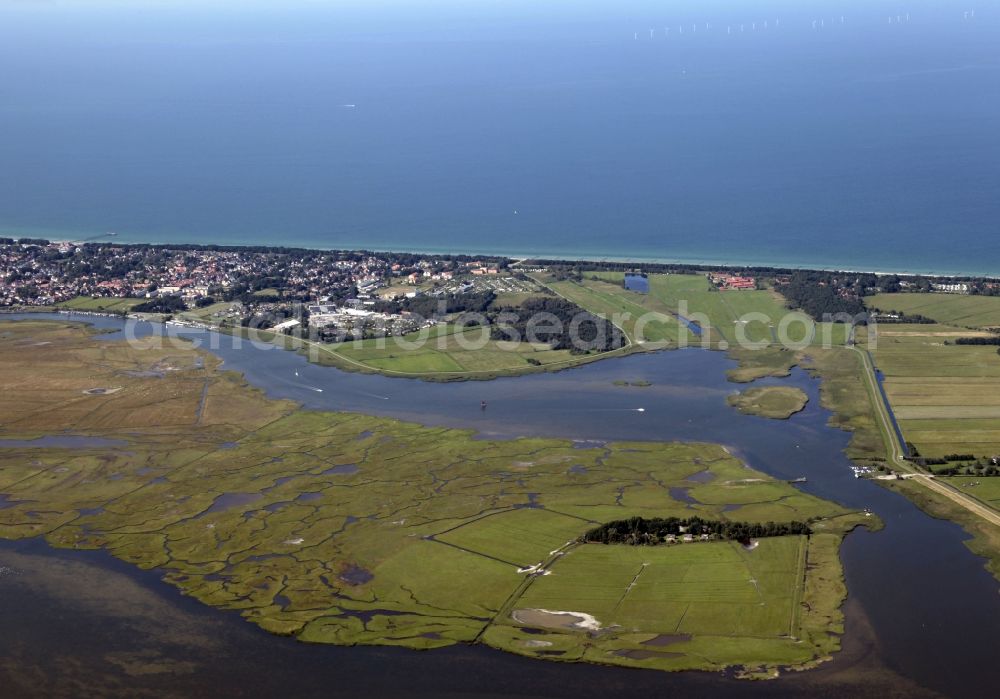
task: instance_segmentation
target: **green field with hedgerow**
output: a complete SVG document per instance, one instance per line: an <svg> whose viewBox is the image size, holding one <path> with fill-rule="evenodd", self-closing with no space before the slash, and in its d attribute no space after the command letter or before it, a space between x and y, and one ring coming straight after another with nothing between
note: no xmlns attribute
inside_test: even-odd
<svg viewBox="0 0 1000 699"><path fill-rule="evenodd" d="M161 572L165 581L207 605L235 611L263 629L313 643L398 645L420 649L474 641L534 657L673 669L741 666L750 674L788 665L807 665L837 649L845 593L837 550L845 531L873 520L750 469L716 444L618 443L585 447L560 439L484 440L471 433L356 414L306 411L289 402L271 400L219 365L219 360L180 342L145 349L122 342L96 342L84 326L63 322L2 322L0 331L0 538L43 537L55 547L105 550L125 562ZM603 522L631 517L679 516L745 522L809 522L812 535L637 547L580 543L583 535ZM71 430L81 442L71 448L43 438Z"/></svg>
<svg viewBox="0 0 1000 699"><path fill-rule="evenodd" d="M884 375L885 390L905 440L915 446L919 455L936 459L951 454L973 454L981 458L1000 454L1000 357L994 345L957 345L954 340L974 334L960 328L936 324L902 325L879 325L876 342L868 333L859 334L863 347L870 349L877 367Z"/></svg>

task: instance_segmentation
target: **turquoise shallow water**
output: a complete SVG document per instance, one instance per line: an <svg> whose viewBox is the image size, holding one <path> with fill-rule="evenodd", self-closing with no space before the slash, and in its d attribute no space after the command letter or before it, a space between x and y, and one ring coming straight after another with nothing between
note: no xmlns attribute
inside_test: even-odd
<svg viewBox="0 0 1000 699"><path fill-rule="evenodd" d="M465 3L443 0L414 8L411 3L199 3L173 0L139 7L109 2L0 4L0 62L18 69L0 72L0 234L85 238L115 231L120 241L295 244L306 246L759 264L944 273L996 274L1000 189L1000 4L980 3L974 15L942 0L915 0L903 15L895 2L826 1L814 3L709 1L697 3L607 2Z"/></svg>

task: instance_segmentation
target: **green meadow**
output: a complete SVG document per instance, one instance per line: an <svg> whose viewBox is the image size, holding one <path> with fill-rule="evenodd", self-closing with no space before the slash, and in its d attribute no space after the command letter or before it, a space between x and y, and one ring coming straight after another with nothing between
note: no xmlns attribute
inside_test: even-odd
<svg viewBox="0 0 1000 699"><path fill-rule="evenodd" d="M313 345L319 361L347 369L378 372L392 375L442 379L487 378L574 365L595 359L600 355L574 355L568 350L553 350L547 344L490 340L488 329L481 327L467 327L455 324L442 324L397 338L393 337L351 341L333 345Z"/></svg>
<svg viewBox="0 0 1000 699"><path fill-rule="evenodd" d="M977 328L990 327L995 328L1000 327L1000 297L978 296L959 294L927 293L893 293L876 295L865 298L866 306L886 312L895 311L910 315L922 315L945 325Z"/></svg>
<svg viewBox="0 0 1000 699"><path fill-rule="evenodd" d="M650 349L701 346L716 349L731 349L742 363L732 378L739 381L786 373L796 362L795 349L844 346L849 331L843 323L815 323L804 314L785 308L783 298L772 290L718 291L704 275L659 274L649 276L650 293L644 294L624 289L622 273L587 273L581 282L557 281L547 275L533 275L536 282L583 309L612 321L628 337L629 346L605 353L572 354L569 350L554 350L545 344L489 340L487 329L449 322L403 336L332 344L313 343L275 335L275 343L304 351L315 361L348 370L436 380L484 379L572 367L612 356ZM501 296L496 303L520 303L538 293ZM783 354L758 352L759 348L780 347L779 341L787 342L791 349ZM701 336L690 330L682 317L699 324L702 330Z"/></svg>
<svg viewBox="0 0 1000 699"><path fill-rule="evenodd" d="M966 493L995 509L1000 510L1000 477L958 476L939 478L953 487Z"/></svg>
<svg viewBox="0 0 1000 699"><path fill-rule="evenodd" d="M145 302L149 299L137 298L114 298L81 296L55 305L61 309L94 312L125 313L135 306Z"/></svg>
<svg viewBox="0 0 1000 699"><path fill-rule="evenodd" d="M95 342L86 327L64 322L2 322L0 326L0 439L30 439L67 432L117 441L66 448L46 443L0 447L0 537L15 539L41 536L56 547L105 550L128 563L161 571L165 581L207 605L235 611L261 628L309 642L433 647L476 641L535 657L675 669L744 666L749 673L814 662L837 648L844 590L837 550L845 531L871 520L750 469L715 444L617 443L586 448L558 439L481 440L468 431L428 427L358 414L303 411L290 402L270 400L233 373L220 371L219 360L180 343L145 350L114 342ZM753 549L722 541L640 549L575 543L584 532L612 518L689 515L746 521L810 521L814 535L763 540ZM594 615L598 627L553 626L529 611L542 608ZM667 649L655 645L679 633L685 641ZM688 494L683 502L671 495L678 487Z"/></svg>
<svg viewBox="0 0 1000 699"><path fill-rule="evenodd" d="M628 314L628 319L621 324L633 342L659 342L674 346L682 341L688 345L703 345L715 348L730 348L747 345L769 346L784 338L791 344L804 346L828 344L837 347L846 343L847 331L843 324L816 323L802 313L789 310L780 294L770 290L718 290L703 274L648 274L649 294L624 289L624 273L604 272L586 272L581 281L549 281L547 286L591 312L605 315ZM700 337L691 332L678 316L697 322L703 330ZM636 328L638 319L648 314L655 314L642 326Z"/></svg>
<svg viewBox="0 0 1000 699"><path fill-rule="evenodd" d="M937 457L955 453L972 453L978 456L992 456L1000 453L1000 358L994 345L955 345L949 341L968 332L951 326L922 324L918 325L881 325L876 344L862 333L863 346L870 348L877 366L885 376L885 389L905 439L915 445L922 456Z"/></svg>

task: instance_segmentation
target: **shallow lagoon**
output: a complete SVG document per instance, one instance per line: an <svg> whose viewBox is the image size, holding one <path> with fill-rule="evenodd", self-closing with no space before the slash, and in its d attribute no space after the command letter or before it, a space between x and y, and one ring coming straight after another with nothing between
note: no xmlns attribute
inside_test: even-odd
<svg viewBox="0 0 1000 699"><path fill-rule="evenodd" d="M867 481L855 479L842 452L850 436L825 425L830 414L819 406L818 382L799 369L786 379L767 379L757 384L794 385L811 397L806 409L785 422L740 415L725 405L726 396L736 388L724 378L733 362L721 353L695 349L606 360L564 372L478 382L442 384L349 373L310 364L294 353L257 347L245 341L237 350L228 336L182 330L184 335L208 344L215 337L225 368L243 372L249 381L274 397L294 399L313 409L361 411L429 424L470 428L495 437L542 435L584 440L688 440L721 442L756 468L785 479L806 477L805 490L856 508L870 508L885 520L886 528L877 534L857 532L847 537L842 552L849 591L845 652L824 668L762 685L751 685L699 674L665 675L527 661L480 648L457 648L418 654L369 648L311 648L243 628L226 631L240 639L227 653L264 657L279 654L290 669L310 661L352 667L354 692L377 688L389 695L419 691L418 676L448 675L424 691L456 691L471 697L500 692L546 696L605 696L626 680L630 691L696 690L748 695L819 688L829 681L848 681L853 689L877 693L877 682L853 686L857 661L884 679L896 673L924 687L973 697L1000 678L990 650L1000 616L996 582L961 542L967 536L955 525L927 517L906 500ZM154 587L175 613L210 618L213 624L247 626L236 617L178 600L176 591L102 553L53 552L38 542L0 543L0 564L12 550L111 569L131 581ZM219 682L244 663L229 655L223 665L200 668L207 685ZM266 665L294 688L318 692L312 677ZM64 642L38 633L37 653ZM120 320L80 317L105 329L121 327ZM453 676L456 661L473 665L477 672ZM614 385L619 380L651 382L640 390ZM137 335L163 331L161 326L138 327ZM863 646L874 655L862 662L856 655ZM25 604L39 604L37 590L23 600ZM259 667L244 676L249 688ZM72 590L58 590L72 604ZM894 677L892 686L902 687L902 677ZM941 643L946 638L962 639L961 643ZM396 669L386 677L385 663Z"/></svg>

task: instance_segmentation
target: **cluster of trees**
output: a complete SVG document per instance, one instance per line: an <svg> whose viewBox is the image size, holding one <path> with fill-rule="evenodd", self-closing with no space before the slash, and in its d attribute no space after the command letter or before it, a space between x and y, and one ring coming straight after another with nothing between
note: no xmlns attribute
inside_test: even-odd
<svg viewBox="0 0 1000 699"><path fill-rule="evenodd" d="M619 329L605 319L585 311L570 301L556 297L539 297L527 299L517 306L495 306L496 295L492 290L442 296L421 296L399 300L375 302L374 310L386 313L415 313L424 318L436 318L448 315L462 314L460 321L470 326L479 323L490 326L491 339L506 341L535 341L549 344L554 349L566 349L575 354L610 351L625 346L625 339Z"/></svg>
<svg viewBox="0 0 1000 699"><path fill-rule="evenodd" d="M272 289L278 291L281 297L301 301L305 301L311 298L307 290L294 289L288 286L284 280L267 276L241 277L238 282L227 288L213 288L208 291L213 296L217 295L227 302L240 302L247 305L258 304L274 297L270 295L258 295L258 293L266 289ZM352 286L349 290L349 296L356 296L356 289ZM347 293L341 290L330 295L335 296L339 293Z"/></svg>
<svg viewBox="0 0 1000 699"><path fill-rule="evenodd" d="M582 274L585 268L579 265L554 265L549 267L549 271L554 281L571 281L580 282L583 278Z"/></svg>
<svg viewBox="0 0 1000 699"><path fill-rule="evenodd" d="M555 297L538 297L525 300L520 306L498 308L490 314L491 337L496 340L506 341L531 339L535 341L548 343L553 349L568 349L574 354L582 354L590 352L604 352L625 347L625 340L619 329L607 320L585 311L568 300Z"/></svg>
<svg viewBox="0 0 1000 699"><path fill-rule="evenodd" d="M690 534L694 536L708 535L714 538L738 541L746 544L753 538L809 534L811 530L807 523L797 521L756 523L706 520L699 517L683 518L672 517L647 519L640 517L633 517L628 519L609 522L589 531L582 537L583 541L591 543L640 545L656 545L662 543L667 536Z"/></svg>
<svg viewBox="0 0 1000 699"><path fill-rule="evenodd" d="M496 297L494 291L488 290L484 292L473 292L440 296L423 295L412 298L407 298L400 300L387 300L377 301L374 307L377 311L385 313L396 313L408 312L417 314L424 318L431 318L458 313L485 313L492 304Z"/></svg>
<svg viewBox="0 0 1000 699"><path fill-rule="evenodd" d="M270 304L260 310L242 316L239 323L245 327L251 327L259 329L269 329L278 324L290 319L299 319L308 324L309 311L305 305L298 303L283 303L279 304Z"/></svg>
<svg viewBox="0 0 1000 699"><path fill-rule="evenodd" d="M1000 335L987 337L961 337L954 340L954 344L959 345L979 345L1000 346Z"/></svg>
<svg viewBox="0 0 1000 699"><path fill-rule="evenodd" d="M825 317L840 314L846 314L852 317L861 317L866 311L861 296L865 287L863 282L847 285L830 273L810 271L799 271L792 274L787 283L779 285L778 289L787 299L790 307L799 308L816 320L821 321Z"/></svg>
<svg viewBox="0 0 1000 699"><path fill-rule="evenodd" d="M182 298L175 296L167 296L150 300L132 307L132 312L147 313L157 313L170 314L180 312L186 310L186 304Z"/></svg>
<svg viewBox="0 0 1000 699"><path fill-rule="evenodd" d="M961 464L941 469L934 471L938 475L949 476L964 475L980 477L995 477L1000 476L1000 469L996 464L997 459L988 460L979 459L967 464Z"/></svg>
<svg viewBox="0 0 1000 699"><path fill-rule="evenodd" d="M910 442L906 442L907 454L906 459L922 467L941 465L957 462L976 461L977 457L973 454L948 454L942 457L931 457L921 456L916 446ZM958 472L957 468L936 471L946 475L954 475L944 473L947 471L953 471ZM980 459L979 464L985 465Z"/></svg>

